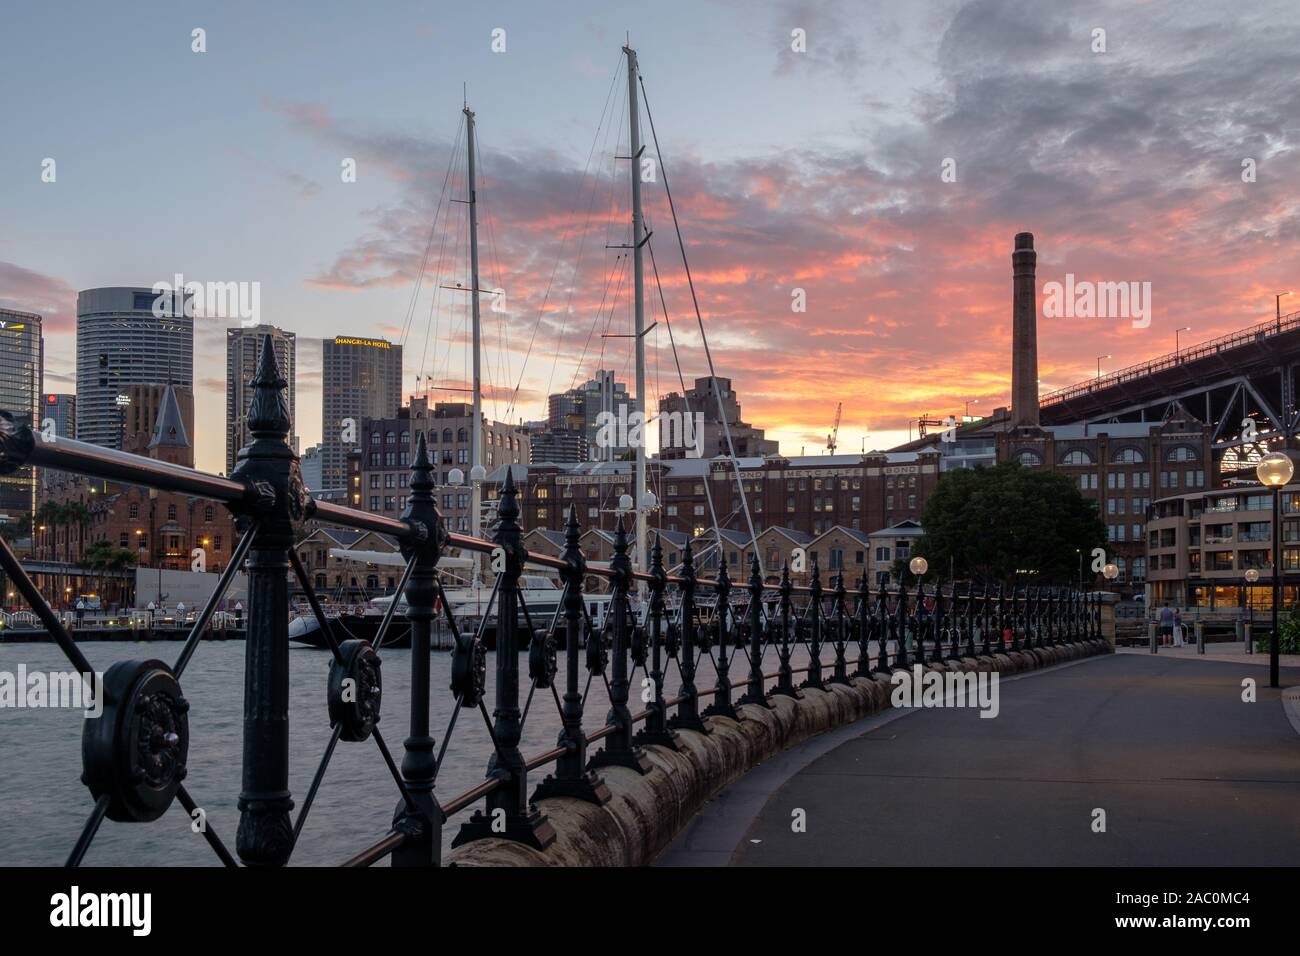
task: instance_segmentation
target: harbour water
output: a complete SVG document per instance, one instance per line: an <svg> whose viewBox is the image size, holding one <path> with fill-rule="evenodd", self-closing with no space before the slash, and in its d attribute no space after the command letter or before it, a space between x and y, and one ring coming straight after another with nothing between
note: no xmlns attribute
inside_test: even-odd
<svg viewBox="0 0 1300 956"><path fill-rule="evenodd" d="M88 790L80 783L82 715L73 709L0 709L0 865L62 865L92 806ZM216 832L233 852L241 771L244 642L208 642L201 645L182 678L184 692L191 704L187 788ZM387 834L400 796L375 742L339 743L290 865L337 865ZM182 808L177 804L153 824L104 823L83 863L88 866L215 865L219 861ZM330 655L322 650L294 646L290 653L290 784L297 813L330 737L325 694ZM492 745L480 712L466 708L458 717L435 793L443 803L482 781ZM384 653L381 730L399 765L409 716L410 651ZM537 691L528 712L520 749L526 758L554 746L561 724L551 692ZM82 648L95 668L102 671L118 660L159 658L173 663L180 643L88 642ZM53 643L0 644L0 671L68 671L69 665ZM449 689L451 656L444 651L432 654L431 732L441 747L454 704ZM608 709L607 688L599 676L589 684L584 725L590 732L603 725ZM704 689L715 684L715 673L707 654L700 664L696 685ZM444 830L444 853L469 811L450 818ZM645 673L636 671L629 706L634 713L643 709L639 690ZM744 653L738 651L729 673L742 682L749 669ZM675 662L669 662L665 693L671 698L680 684ZM495 657L488 654L488 711L492 709ZM776 650L767 648L763 669L770 674L777 668ZM526 655L520 655L524 705L528 689ZM795 668L807 663L807 655L800 647L793 658ZM821 659L833 661L833 650L826 646ZM559 679L563 679L564 655L560 654ZM856 647L849 646L847 657L856 658ZM536 772L539 781L549 767Z"/></svg>

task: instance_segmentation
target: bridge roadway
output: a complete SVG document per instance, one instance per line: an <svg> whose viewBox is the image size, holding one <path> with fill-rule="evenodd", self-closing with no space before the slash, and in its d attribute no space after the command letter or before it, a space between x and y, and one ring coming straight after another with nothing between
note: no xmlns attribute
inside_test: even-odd
<svg viewBox="0 0 1300 956"><path fill-rule="evenodd" d="M761 766L710 803L659 859L658 865L828 866L975 865L1189 866L1294 865L1300 862L1300 700L1281 700L1286 688L1300 686L1300 667L1283 668L1280 691L1268 688L1268 670L1252 664L1121 653L1000 681L1000 716L981 719L975 709L892 710L806 742ZM1257 703L1242 703L1242 678L1256 679ZM1092 832L1093 808L1105 809L1106 833ZM806 832L792 832L794 810L806 812Z"/></svg>

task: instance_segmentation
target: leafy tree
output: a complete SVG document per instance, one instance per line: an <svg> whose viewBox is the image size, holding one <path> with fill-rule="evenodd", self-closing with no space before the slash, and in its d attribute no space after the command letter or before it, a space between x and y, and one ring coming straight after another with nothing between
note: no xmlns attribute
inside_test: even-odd
<svg viewBox="0 0 1300 956"><path fill-rule="evenodd" d="M96 585L96 593L103 593L103 573L107 571L118 571L134 565L137 559L136 553L128 549L117 547L105 538L100 538L86 548L79 563L81 567L95 573Z"/></svg>
<svg viewBox="0 0 1300 956"><path fill-rule="evenodd" d="M929 561L930 576L946 574L951 562L958 576L980 581L1011 583L1027 574L1044 583L1064 583L1077 579L1080 550L1087 561L1093 548L1106 546L1106 530L1094 501L1083 498L1074 482L1066 475L1026 468L1015 462L1004 462L993 467L955 470L944 473L926 503L921 518L924 533L912 550Z"/></svg>

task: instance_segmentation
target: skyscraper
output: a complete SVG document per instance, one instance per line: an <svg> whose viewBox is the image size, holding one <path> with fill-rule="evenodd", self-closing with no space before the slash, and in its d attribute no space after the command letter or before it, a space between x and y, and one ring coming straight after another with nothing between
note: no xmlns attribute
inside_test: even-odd
<svg viewBox="0 0 1300 956"><path fill-rule="evenodd" d="M283 376L288 383L288 406L291 424L290 441L294 450L298 451L298 440L294 426L296 419L296 334L282 330L272 325L263 324L255 327L232 328L227 330L226 448L226 473L230 474L234 469L238 451L251 441L245 420L254 394L249 384L255 376L259 350L264 336L271 335L278 365Z"/></svg>
<svg viewBox="0 0 1300 956"><path fill-rule="evenodd" d="M77 439L113 448L122 448L124 410L128 402L127 387L133 384L172 384L193 391L193 318L171 312L168 297L162 297L158 315L153 314L160 296L148 288L114 287L80 291L77 297Z"/></svg>
<svg viewBox="0 0 1300 956"><path fill-rule="evenodd" d="M40 430L39 408L43 381L43 343L41 335L41 315L0 309L0 409L12 414L17 424L25 424ZM23 468L11 475L0 476L0 512L13 518L32 514L35 509L35 484L32 468Z"/></svg>
<svg viewBox="0 0 1300 956"><path fill-rule="evenodd" d="M402 376L402 347L381 339L340 336L323 341L322 415L322 496L342 498L346 493L346 455L348 450L360 448L362 419L394 419L401 404Z"/></svg>

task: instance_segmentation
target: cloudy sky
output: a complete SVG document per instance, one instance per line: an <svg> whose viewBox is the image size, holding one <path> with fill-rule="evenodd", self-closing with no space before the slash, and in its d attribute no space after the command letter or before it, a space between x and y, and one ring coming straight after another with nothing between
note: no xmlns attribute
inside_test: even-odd
<svg viewBox="0 0 1300 956"><path fill-rule="evenodd" d="M299 333L299 433L307 444L320 439L320 337L377 334L404 343L408 394L422 374L451 389L466 384L465 294L438 288L464 278L464 170L457 146L463 90L479 115L482 285L506 289L503 311L484 311L489 415L541 418L545 396L606 365L630 377L630 327L630 280L620 245L628 240L626 81L619 49L628 34L637 50L662 153L660 175L644 191L668 319L650 282L649 393L678 388L669 325L686 379L708 372L664 194L664 173L673 192L717 373L734 378L748 420L766 427L788 453L818 449L842 400L841 450L885 447L907 437L909 418L989 410L1008 401L1012 235L1032 230L1039 248L1039 281L1151 282L1152 322L1140 329L1128 318L1040 318L1040 376L1044 392L1109 369L1173 350L1176 328L1184 345L1271 317L1274 291L1297 289L1282 311L1300 311L1300 11L1293 2L916 2L534 2L520 3L223 3L28 4L7 13L0 48L5 80L0 98L0 305L42 312L48 328L46 390L72 390L76 289L170 280L260 282L261 318ZM196 323L199 465L219 471L224 456L224 328L239 322L210 317ZM341 163L356 160L357 182L342 182ZM192 52L193 29L205 30L206 53ZM56 182L41 181L44 159L56 160ZM807 312L791 311L794 289L806 294ZM794 30L806 34L806 52L791 49ZM493 52L493 30L504 30L505 52Z"/></svg>

